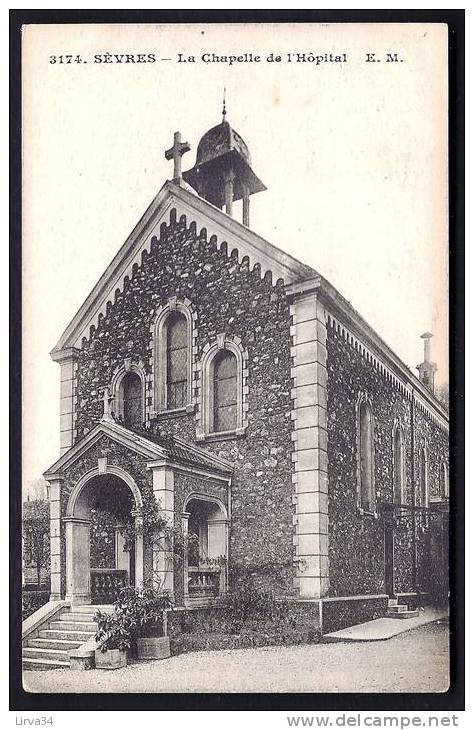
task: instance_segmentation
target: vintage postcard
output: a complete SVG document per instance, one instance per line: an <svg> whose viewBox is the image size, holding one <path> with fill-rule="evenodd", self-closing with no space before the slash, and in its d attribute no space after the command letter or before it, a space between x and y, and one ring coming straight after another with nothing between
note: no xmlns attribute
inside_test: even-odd
<svg viewBox="0 0 474 730"><path fill-rule="evenodd" d="M444 693L449 689L449 503L450 499L448 317L448 26L440 23L195 23L24 24L22 31L23 246L23 686L29 693Z"/></svg>

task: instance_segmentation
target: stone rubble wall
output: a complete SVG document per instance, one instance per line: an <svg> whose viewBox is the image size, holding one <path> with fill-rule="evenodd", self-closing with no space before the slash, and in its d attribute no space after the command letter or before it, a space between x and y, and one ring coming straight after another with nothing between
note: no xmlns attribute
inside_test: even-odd
<svg viewBox="0 0 474 730"><path fill-rule="evenodd" d="M280 592L294 594L293 534L291 408L290 312L282 281L271 281L271 275L262 276L258 264L251 272L245 257L241 262L223 247L218 251L213 239L207 240L205 232L197 233L194 226L181 220L161 227L160 239L152 239L151 253L144 256L141 264L124 286L88 338L83 340L77 367L77 407L76 424L78 439L92 428L102 415L102 392L127 356L134 362L143 361L148 375L153 354L150 330L156 312L173 297L190 300L197 312L197 357L201 357L205 346L221 333L241 339L243 348L248 349L248 426L244 436L216 442L196 441L196 413L184 413L174 417L157 417L161 432L173 434L223 457L235 464L232 491L232 519L230 533L231 577L233 581L268 583ZM151 381L147 395L147 409L151 407Z"/></svg>
<svg viewBox="0 0 474 730"><path fill-rule="evenodd" d="M390 502L393 498L393 458L392 435L395 418L399 420L405 431L406 502L411 506L414 486L419 495L420 483L420 468L418 453L422 437L426 439L428 450L428 475L431 498L439 494L440 465L444 459L449 464L448 433L416 406L414 411L415 435L414 485L412 479L411 418L411 400L379 371L338 332L336 327L328 325L327 345L328 393L328 438L330 595L336 596L384 593L384 536L382 519L368 514L360 514L357 503L356 401L361 390L369 394L373 405L375 460L375 486L379 499ZM396 591L410 591L415 589L413 582L413 527L411 518L403 518L394 527L394 578ZM417 527L418 564L426 571L431 567L423 560L429 544L429 535ZM426 575L418 575L418 583L426 583Z"/></svg>

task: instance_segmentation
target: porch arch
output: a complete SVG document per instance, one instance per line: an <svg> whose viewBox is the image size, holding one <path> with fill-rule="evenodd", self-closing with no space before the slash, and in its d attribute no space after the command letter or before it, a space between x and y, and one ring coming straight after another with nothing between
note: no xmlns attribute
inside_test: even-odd
<svg viewBox="0 0 474 730"><path fill-rule="evenodd" d="M228 568L227 564L228 556L229 526L228 511L223 501L217 497L197 492L192 492L186 496L183 503L182 524L183 535L187 540L188 548L185 554L184 571L184 605L204 605L226 591L228 582ZM188 537L191 532L197 539L190 544Z"/></svg>
<svg viewBox="0 0 474 730"><path fill-rule="evenodd" d="M90 561L90 531L92 502L95 490L100 488L101 482L108 477L113 477L131 493L132 499L132 514L136 521L141 519L143 503L139 489L131 475L120 467L105 465L104 469L97 467L90 470L78 480L69 497L64 521L66 526L66 599L75 604L89 604L91 600L90 579L91 566ZM143 535L137 534L134 551L135 575L134 583L138 587L143 581Z"/></svg>

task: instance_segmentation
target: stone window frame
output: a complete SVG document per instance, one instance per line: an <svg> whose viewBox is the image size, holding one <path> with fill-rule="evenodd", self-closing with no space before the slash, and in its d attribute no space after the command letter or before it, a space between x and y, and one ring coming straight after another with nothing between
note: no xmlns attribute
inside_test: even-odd
<svg viewBox="0 0 474 730"><path fill-rule="evenodd" d="M371 397L364 391L360 391L356 403L356 433L357 447L356 451L357 459L357 506L360 513L366 515L377 516L376 507L375 467L375 451L374 424L373 405ZM369 456L371 467L371 483L369 486L370 493L369 498L369 509L362 506L362 482L361 459L362 436L360 424L361 408L362 404L366 406L368 410L370 418L369 422L370 430L371 451Z"/></svg>
<svg viewBox="0 0 474 730"><path fill-rule="evenodd" d="M142 423L145 424L147 419L146 396L147 389L146 384L146 376L144 364L141 360L137 363L134 363L131 358L127 357L119 367L114 372L110 386L110 392L113 398L113 404L112 411L115 417L124 418L123 392L121 386L126 375L130 372L134 372L140 377L142 392L141 391L142 403Z"/></svg>
<svg viewBox="0 0 474 730"><path fill-rule="evenodd" d="M449 472L446 460L443 459L440 463L440 499L445 500L449 499L449 492L450 494L449 485Z"/></svg>
<svg viewBox="0 0 474 730"><path fill-rule="evenodd" d="M181 300L174 296L169 298L167 303L159 308L156 313L150 328L153 345L152 357L150 361L152 386L152 405L151 410L153 416L171 416L195 412L194 384L197 367L197 313L190 300L186 298ZM183 314L187 324L187 402L185 406L174 409L167 408L167 321L170 316L177 312Z"/></svg>
<svg viewBox="0 0 474 730"><path fill-rule="evenodd" d="M396 447L396 435L399 431L401 443L401 468L400 501L402 505L407 505L406 482L406 436L405 429L400 419L396 418L393 425L392 432L392 487L393 501L395 501L396 486L395 481L396 474L395 471Z"/></svg>
<svg viewBox="0 0 474 730"><path fill-rule="evenodd" d="M214 342L206 343L199 366L198 383L198 393L199 411L197 415L197 441L212 440L225 440L245 435L248 424L247 418L248 408L248 351L241 345L241 338L237 336L229 337L224 333L219 333ZM237 417L236 428L230 431L216 432L212 431L213 417L214 373L215 357L224 349L232 353L236 357L237 369Z"/></svg>

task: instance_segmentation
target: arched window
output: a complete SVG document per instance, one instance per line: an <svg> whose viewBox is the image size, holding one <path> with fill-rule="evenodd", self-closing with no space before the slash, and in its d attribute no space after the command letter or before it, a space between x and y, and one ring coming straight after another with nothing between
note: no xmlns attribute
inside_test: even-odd
<svg viewBox="0 0 474 730"><path fill-rule="evenodd" d="M122 391L121 398L123 405L123 421L126 426L135 427L140 427L143 421L142 402L142 383L140 377L136 372L131 371L126 373L121 381L120 387Z"/></svg>
<svg viewBox="0 0 474 730"><path fill-rule="evenodd" d="M393 498L395 504L405 504L405 453L403 432L400 426L396 425L394 430L393 439Z"/></svg>
<svg viewBox="0 0 474 730"><path fill-rule="evenodd" d="M372 412L368 399L362 398L358 405L357 419L358 441L358 486L359 506L363 511L374 512L375 508L374 463L373 424Z"/></svg>
<svg viewBox="0 0 474 730"><path fill-rule="evenodd" d="M145 406L145 388L146 378L144 370L143 362L134 363L127 356L122 365L117 368L112 378L110 386L110 391L113 397L112 414L120 422L127 426L134 428L142 427L146 419Z"/></svg>
<svg viewBox="0 0 474 730"><path fill-rule="evenodd" d="M187 325L186 318L179 312L173 312L168 318L166 322L166 337L167 341L166 348L166 406L168 410L186 407L187 401L188 354L188 346Z"/></svg>
<svg viewBox="0 0 474 730"><path fill-rule="evenodd" d="M228 337L223 333L217 335L216 340L205 345L200 366L200 376L198 380L198 393L200 401L197 428L197 440L203 440L214 437L218 439L239 436L243 436L248 424L247 419L249 387L247 383L248 373L248 351L242 347L241 340L238 336Z"/></svg>
<svg viewBox="0 0 474 730"><path fill-rule="evenodd" d="M449 495L449 478L447 466L445 462L442 462L440 469L440 495L441 499L448 499Z"/></svg>
<svg viewBox="0 0 474 730"><path fill-rule="evenodd" d="M430 501L427 467L427 454L426 447L427 446L423 445L420 450L420 505L424 507L429 507Z"/></svg>
<svg viewBox="0 0 474 730"><path fill-rule="evenodd" d="M193 411L193 360L196 343L196 331L195 324L197 316L188 300L177 301L176 297L172 297L166 305L160 309L151 327L154 344L154 408L157 413L180 410Z"/></svg>
<svg viewBox="0 0 474 730"><path fill-rule="evenodd" d="M227 350L223 350L216 356L214 364L213 405L213 431L216 433L236 430L237 425L237 361L235 355L231 352Z"/></svg>

